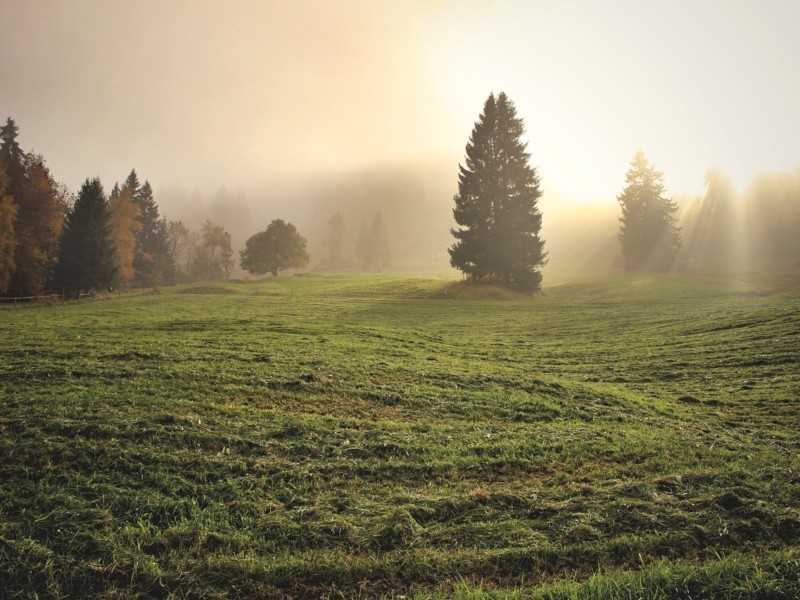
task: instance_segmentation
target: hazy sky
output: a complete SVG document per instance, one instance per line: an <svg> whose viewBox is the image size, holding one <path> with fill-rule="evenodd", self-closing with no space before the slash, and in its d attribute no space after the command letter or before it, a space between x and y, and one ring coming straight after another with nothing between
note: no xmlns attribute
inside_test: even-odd
<svg viewBox="0 0 800 600"><path fill-rule="evenodd" d="M671 193L700 192L706 170L713 165L727 171L739 187L747 183L754 171L794 168L800 164L800 34L800 2L793 0L530 0L524 1L354 0L0 0L0 117L12 116L20 127L22 147L43 153L55 177L75 191L86 177L99 175L108 188L133 168L155 184L207 188L254 185L274 178L416 160L451 160L455 193L457 163L462 162L469 133L489 92L506 91L526 123L532 164L538 168L545 188L583 200L612 200L621 189L629 160L641 147L664 173Z"/></svg>

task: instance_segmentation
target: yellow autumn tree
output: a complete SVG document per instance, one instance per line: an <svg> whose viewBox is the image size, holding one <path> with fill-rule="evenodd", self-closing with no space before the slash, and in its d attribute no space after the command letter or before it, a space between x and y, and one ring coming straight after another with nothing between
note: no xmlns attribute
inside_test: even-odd
<svg viewBox="0 0 800 600"><path fill-rule="evenodd" d="M17 242L15 233L14 224L17 208L11 197L5 194L7 187L7 177L2 163L0 163L0 295L4 294L14 272L14 255Z"/></svg>
<svg viewBox="0 0 800 600"><path fill-rule="evenodd" d="M130 186L126 185L121 188L117 185L112 191L109 202L111 211L110 226L110 236L116 249L117 273L118 286L125 286L133 279L134 273L133 265L136 246L136 232L142 227L139 218L140 210L139 206L134 200L134 191Z"/></svg>

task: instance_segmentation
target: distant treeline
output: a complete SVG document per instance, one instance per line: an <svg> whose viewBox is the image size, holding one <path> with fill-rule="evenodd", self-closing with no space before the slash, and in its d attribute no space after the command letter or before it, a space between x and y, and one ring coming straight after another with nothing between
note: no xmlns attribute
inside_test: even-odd
<svg viewBox="0 0 800 600"><path fill-rule="evenodd" d="M75 293L96 289L157 286L230 277L235 265L231 236L224 227L206 219L196 232L182 222L161 216L149 181L140 182L135 170L106 194L101 182L87 179L77 196L53 178L42 155L23 151L17 141L18 129L11 117L0 129L0 296L35 296L47 293ZM629 270L652 270L685 269L708 272L800 267L800 170L757 175L740 196L727 176L718 170L709 171L704 194L692 200L681 221L676 221L677 204L664 196L661 176L644 157L637 154L628 173L628 185L618 199L623 212L618 233L623 266ZM348 233L342 213L333 210L318 228L316 269L378 269L390 265L391 255L386 223L378 211ZM439 231L427 220L417 227L422 238L404 241L423 248L439 239L430 231ZM659 250L649 224L656 223L667 235ZM641 199L651 195L651 217Z"/></svg>
<svg viewBox="0 0 800 600"><path fill-rule="evenodd" d="M41 155L22 151L17 139L19 131L12 118L0 129L0 296L25 297L51 294L78 295L83 292L113 288L140 288L230 277L236 264L231 234L207 218L197 232L179 220L170 220L161 215L149 181L141 183L135 170L107 193L99 179L87 179L76 195L55 180ZM327 222L325 234L320 243L319 269L363 268L378 269L389 265L390 259L384 223L379 213L363 223L357 244L352 250L347 247L344 219L337 211Z"/></svg>
<svg viewBox="0 0 800 600"><path fill-rule="evenodd" d="M10 117L0 131L0 296L36 296L46 293L71 294L112 287L152 287L190 281L229 277L234 264L230 235L220 226L206 220L200 231L192 231L180 221L173 221L161 216L149 182L140 183L137 173L133 169L121 186L116 183L107 196L99 179L87 180L76 197L53 178L42 156L24 152L17 141L18 128Z"/></svg>

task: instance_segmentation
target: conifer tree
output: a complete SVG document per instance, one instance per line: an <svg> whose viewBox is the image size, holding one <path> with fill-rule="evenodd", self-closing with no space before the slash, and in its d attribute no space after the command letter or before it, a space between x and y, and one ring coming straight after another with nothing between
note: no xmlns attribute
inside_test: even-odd
<svg viewBox="0 0 800 600"><path fill-rule="evenodd" d="M681 247L680 232L676 224L677 204L664 195L663 173L657 171L647 158L643 151L639 150L632 161L626 174L626 186L617 199L622 209L619 236L625 269L633 272L646 271L667 272L676 265Z"/></svg>
<svg viewBox="0 0 800 600"><path fill-rule="evenodd" d="M163 282L167 260L166 253L167 249L166 226L160 218L158 206L154 198L153 191L149 181L145 181L134 195L134 199L139 207L139 220L140 226L136 234L136 255L134 261L135 277L138 284L143 287L157 285ZM135 170L129 178L131 184L139 181L135 177Z"/></svg>
<svg viewBox="0 0 800 600"><path fill-rule="evenodd" d="M123 188L129 189L132 196L137 199L141 189L141 185L138 178L138 174L136 172L133 168L130 173L123 183Z"/></svg>
<svg viewBox="0 0 800 600"><path fill-rule="evenodd" d="M24 178L24 167L23 163L25 155L17 141L18 133L19 130L13 119L9 117L5 125L0 128L0 161L5 165L6 175L9 179L7 193L14 196L17 191L14 186L21 186Z"/></svg>
<svg viewBox="0 0 800 600"><path fill-rule="evenodd" d="M58 260L55 266L53 279L56 289L64 291L66 295L77 297L83 291L108 288L112 283L116 274L116 261L114 247L111 240L110 219L110 211L100 179L85 180L72 210L68 215L59 240Z"/></svg>
<svg viewBox="0 0 800 600"><path fill-rule="evenodd" d="M475 124L466 148L465 166L460 166L458 192L455 196L454 219L460 227L451 231L457 241L449 250L452 266L460 270L473 280L493 279L527 292L538 291L541 281L541 274L537 269L545 264L544 242L539 236L542 218L537 206L541 193L536 169L529 166L529 153L521 139L524 133L524 122L516 114L515 106L503 92L496 97L491 93L486 101L481 115Z"/></svg>

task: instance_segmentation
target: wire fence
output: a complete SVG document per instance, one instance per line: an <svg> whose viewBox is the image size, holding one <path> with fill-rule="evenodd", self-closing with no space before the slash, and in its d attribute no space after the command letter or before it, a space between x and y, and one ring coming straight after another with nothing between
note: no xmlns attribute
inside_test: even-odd
<svg viewBox="0 0 800 600"><path fill-rule="evenodd" d="M68 296L65 292L58 294L54 293L42 295L30 296L4 297L0 297L0 305L5 304L11 304L15 305L22 304L45 303L49 304L69 300L103 299L122 295L123 290L119 289L97 290L93 288L86 292L81 292L78 296L72 295ZM146 288L128 289L125 294L144 294L148 292ZM153 288L156 292L159 288Z"/></svg>
<svg viewBox="0 0 800 600"><path fill-rule="evenodd" d="M0 297L0 304L11 304L15 305L20 304L28 304L38 302L52 302L61 301L64 299L64 295L53 294L48 295L13 297Z"/></svg>

